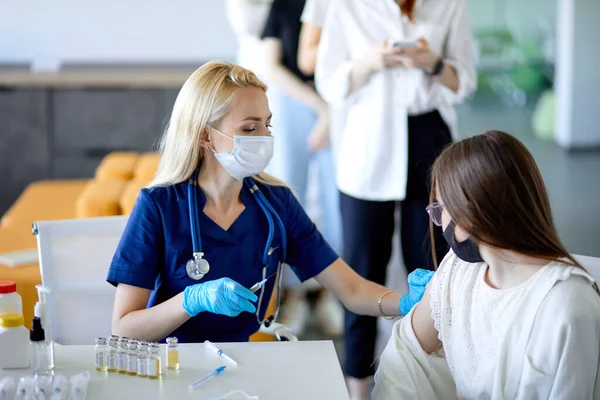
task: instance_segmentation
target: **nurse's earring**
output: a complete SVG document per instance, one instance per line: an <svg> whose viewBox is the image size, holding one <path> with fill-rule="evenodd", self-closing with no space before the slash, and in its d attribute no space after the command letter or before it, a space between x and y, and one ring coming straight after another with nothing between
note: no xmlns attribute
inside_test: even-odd
<svg viewBox="0 0 600 400"><path fill-rule="evenodd" d="M204 253L200 252L193 253L193 258L188 261L186 265L186 270L189 277L195 280L200 280L210 271L210 267L208 261L203 258Z"/></svg>

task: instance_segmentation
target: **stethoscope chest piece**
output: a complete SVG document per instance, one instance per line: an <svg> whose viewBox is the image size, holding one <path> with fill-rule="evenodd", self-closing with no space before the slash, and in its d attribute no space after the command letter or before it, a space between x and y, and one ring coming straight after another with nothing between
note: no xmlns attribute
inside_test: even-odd
<svg viewBox="0 0 600 400"><path fill-rule="evenodd" d="M203 259L204 253L200 252L195 252L192 259L187 262L186 267L187 273L189 277L195 280L199 280L203 278L210 270L210 266L207 260Z"/></svg>

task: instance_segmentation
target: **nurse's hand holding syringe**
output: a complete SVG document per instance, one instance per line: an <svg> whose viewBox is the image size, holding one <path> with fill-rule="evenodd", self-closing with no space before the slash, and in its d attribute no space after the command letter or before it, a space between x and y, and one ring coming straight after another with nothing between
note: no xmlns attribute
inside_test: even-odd
<svg viewBox="0 0 600 400"><path fill-rule="evenodd" d="M233 280L229 278L223 278L213 281L209 281L186 287L183 298L183 307L187 314L192 317L197 315L201 312L209 312L234 317L243 312L248 312L253 313L257 310L254 304L258 299L254 293Z"/></svg>

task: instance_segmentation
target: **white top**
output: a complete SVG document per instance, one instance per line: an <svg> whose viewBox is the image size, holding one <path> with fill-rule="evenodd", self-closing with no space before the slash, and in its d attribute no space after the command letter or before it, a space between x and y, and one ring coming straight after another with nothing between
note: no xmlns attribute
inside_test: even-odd
<svg viewBox="0 0 600 400"><path fill-rule="evenodd" d="M414 12L414 24L404 17L394 0L333 0L327 12L318 53L316 69L316 84L319 92L329 104L345 104L348 111L339 147L337 175L337 183L340 191L357 198L371 200L401 200L405 198L407 176L407 116L421 114L437 109L456 135L456 114L453 106L461 102L476 90L476 73L474 64L473 39L470 31L465 0L417 0ZM399 67L382 70L373 74L368 82L349 96L349 77L353 61L362 56L372 47L389 39L415 40L424 37L433 51L456 69L460 83L457 94L421 71Z"/></svg>
<svg viewBox="0 0 600 400"><path fill-rule="evenodd" d="M331 3L331 0L306 0L304 8L301 18L302 22L322 27L325 22L326 14Z"/></svg>
<svg viewBox="0 0 600 400"><path fill-rule="evenodd" d="M163 358L163 368L160 380L155 380L113 373L99 372L94 369L95 355L94 345L78 346L56 346L57 367L55 373L69 378L86 370L90 371L91 380L85 400L116 399L199 399L218 398L238 388L261 400L303 400L310 399L349 400L342 371L332 341L293 342L221 343L217 346L238 363L237 367L232 365L202 344L182 344L178 345L180 366L179 371L170 371L165 368L164 359L166 352L165 345L161 345L161 354ZM223 374L208 381L192 391L188 390L188 385L222 365L227 366ZM0 371L0 375L16 377L32 374L29 369ZM226 399L243 399L244 395L236 394Z"/></svg>
<svg viewBox="0 0 600 400"><path fill-rule="evenodd" d="M505 290L492 289L483 279L488 266L484 263L473 264L462 261L450 251L430 283L432 314L456 388L458 399L491 399L506 398L535 399L591 399L594 391L600 352L600 297L592 287L593 279L581 269L556 262L550 263L521 285Z"/></svg>
<svg viewBox="0 0 600 400"><path fill-rule="evenodd" d="M237 64L254 72L260 79L265 80L265 69L266 67L263 46L260 38L270 10L271 0L227 0L226 5L227 17L231 28L235 33L238 43L238 52L236 58Z"/></svg>
<svg viewBox="0 0 600 400"><path fill-rule="evenodd" d="M424 352L414 332L412 325L412 318L415 308L413 308L405 317L397 321L394 325L388 342L379 360L375 378L375 386L371 398L375 400L398 400L402 399L421 400L457 400L455 386L446 361L442 354L428 354Z"/></svg>
<svg viewBox="0 0 600 400"><path fill-rule="evenodd" d="M330 145L335 164L337 161L337 151L339 147L339 139L343 133L343 128L346 116L343 104L329 104L329 131ZM302 22L318 26L322 28L325 21L328 10L332 0L307 0L305 4L301 19Z"/></svg>

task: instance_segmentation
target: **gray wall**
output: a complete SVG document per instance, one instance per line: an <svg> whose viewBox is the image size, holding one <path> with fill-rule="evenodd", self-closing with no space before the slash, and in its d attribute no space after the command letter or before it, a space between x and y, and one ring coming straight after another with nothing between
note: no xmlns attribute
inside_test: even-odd
<svg viewBox="0 0 600 400"><path fill-rule="evenodd" d="M163 130L177 93L177 89L15 89L5 88L0 90L0 172L2 189L0 193L0 215L5 212L29 182L45 179L92 178L99 161L109 152L119 150L146 151L153 150Z"/></svg>

